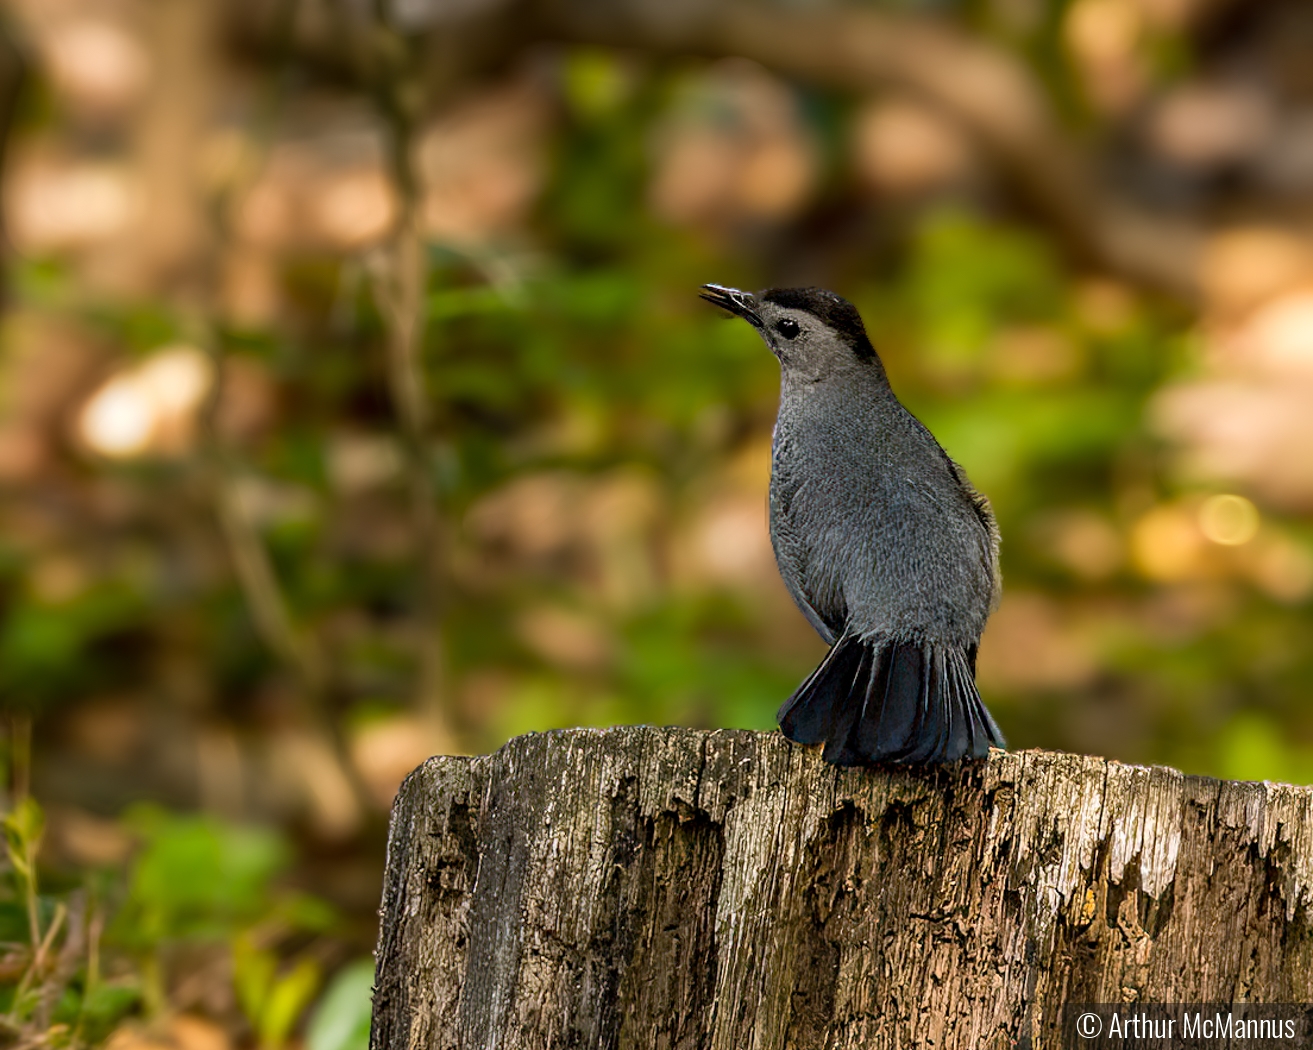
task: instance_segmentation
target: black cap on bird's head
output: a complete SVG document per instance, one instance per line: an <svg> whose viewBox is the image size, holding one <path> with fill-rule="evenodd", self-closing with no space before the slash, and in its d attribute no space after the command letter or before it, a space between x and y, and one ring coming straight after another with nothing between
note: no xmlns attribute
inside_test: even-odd
<svg viewBox="0 0 1313 1050"><path fill-rule="evenodd" d="M833 358L836 347L846 351L845 358L880 365L856 307L836 294L821 288L783 288L769 289L755 294L713 284L702 286L700 297L747 321L755 327L771 349L785 366L804 366L809 371L826 371L842 362Z"/></svg>

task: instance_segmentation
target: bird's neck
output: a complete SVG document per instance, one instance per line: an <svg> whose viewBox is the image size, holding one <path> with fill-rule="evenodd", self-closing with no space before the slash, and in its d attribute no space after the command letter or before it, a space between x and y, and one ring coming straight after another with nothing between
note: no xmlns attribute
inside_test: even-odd
<svg viewBox="0 0 1313 1050"><path fill-rule="evenodd" d="M871 362L853 361L851 365L841 368L831 367L820 373L797 367L784 367L781 372L781 398L822 396L842 399L852 397L867 401L895 400L884 369L878 360Z"/></svg>

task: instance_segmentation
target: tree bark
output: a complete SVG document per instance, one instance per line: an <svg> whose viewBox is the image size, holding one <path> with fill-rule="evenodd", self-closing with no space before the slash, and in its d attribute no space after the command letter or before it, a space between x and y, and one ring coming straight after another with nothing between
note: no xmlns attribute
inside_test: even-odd
<svg viewBox="0 0 1313 1050"><path fill-rule="evenodd" d="M1077 1002L1307 1002L1313 999L1313 947L1308 910L1313 874L1313 788L1228 782L1072 754L997 751L985 762L933 769L837 769L776 734L624 727L527 735L482 758L433 757L406 780L393 809L377 966L372 1049L561 1047L826 1048L1067 1046L1062 1007Z"/></svg>

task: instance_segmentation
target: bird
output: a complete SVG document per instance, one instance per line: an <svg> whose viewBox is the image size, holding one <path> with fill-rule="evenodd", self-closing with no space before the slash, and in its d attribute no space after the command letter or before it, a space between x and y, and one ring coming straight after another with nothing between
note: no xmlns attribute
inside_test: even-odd
<svg viewBox="0 0 1313 1050"><path fill-rule="evenodd" d="M939 764L986 757L991 747L1005 747L1004 737L979 696L974 672L981 633L1002 592L998 563L999 533L990 504L922 423L898 401L856 307L836 293L822 288L776 288L754 293L706 283L700 297L751 324L781 364L781 394L773 436L768 504L770 537L781 578L798 608L830 648L823 660L782 705L776 717L786 738L805 745L823 744L823 759L838 766Z"/></svg>

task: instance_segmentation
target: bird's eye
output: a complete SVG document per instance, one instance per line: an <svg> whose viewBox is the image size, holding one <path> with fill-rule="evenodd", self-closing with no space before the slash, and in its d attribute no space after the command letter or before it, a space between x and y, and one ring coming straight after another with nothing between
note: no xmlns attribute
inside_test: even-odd
<svg viewBox="0 0 1313 1050"><path fill-rule="evenodd" d="M800 327L796 321L788 318L783 318L775 324L775 330L786 339L791 340L797 337L800 332Z"/></svg>

